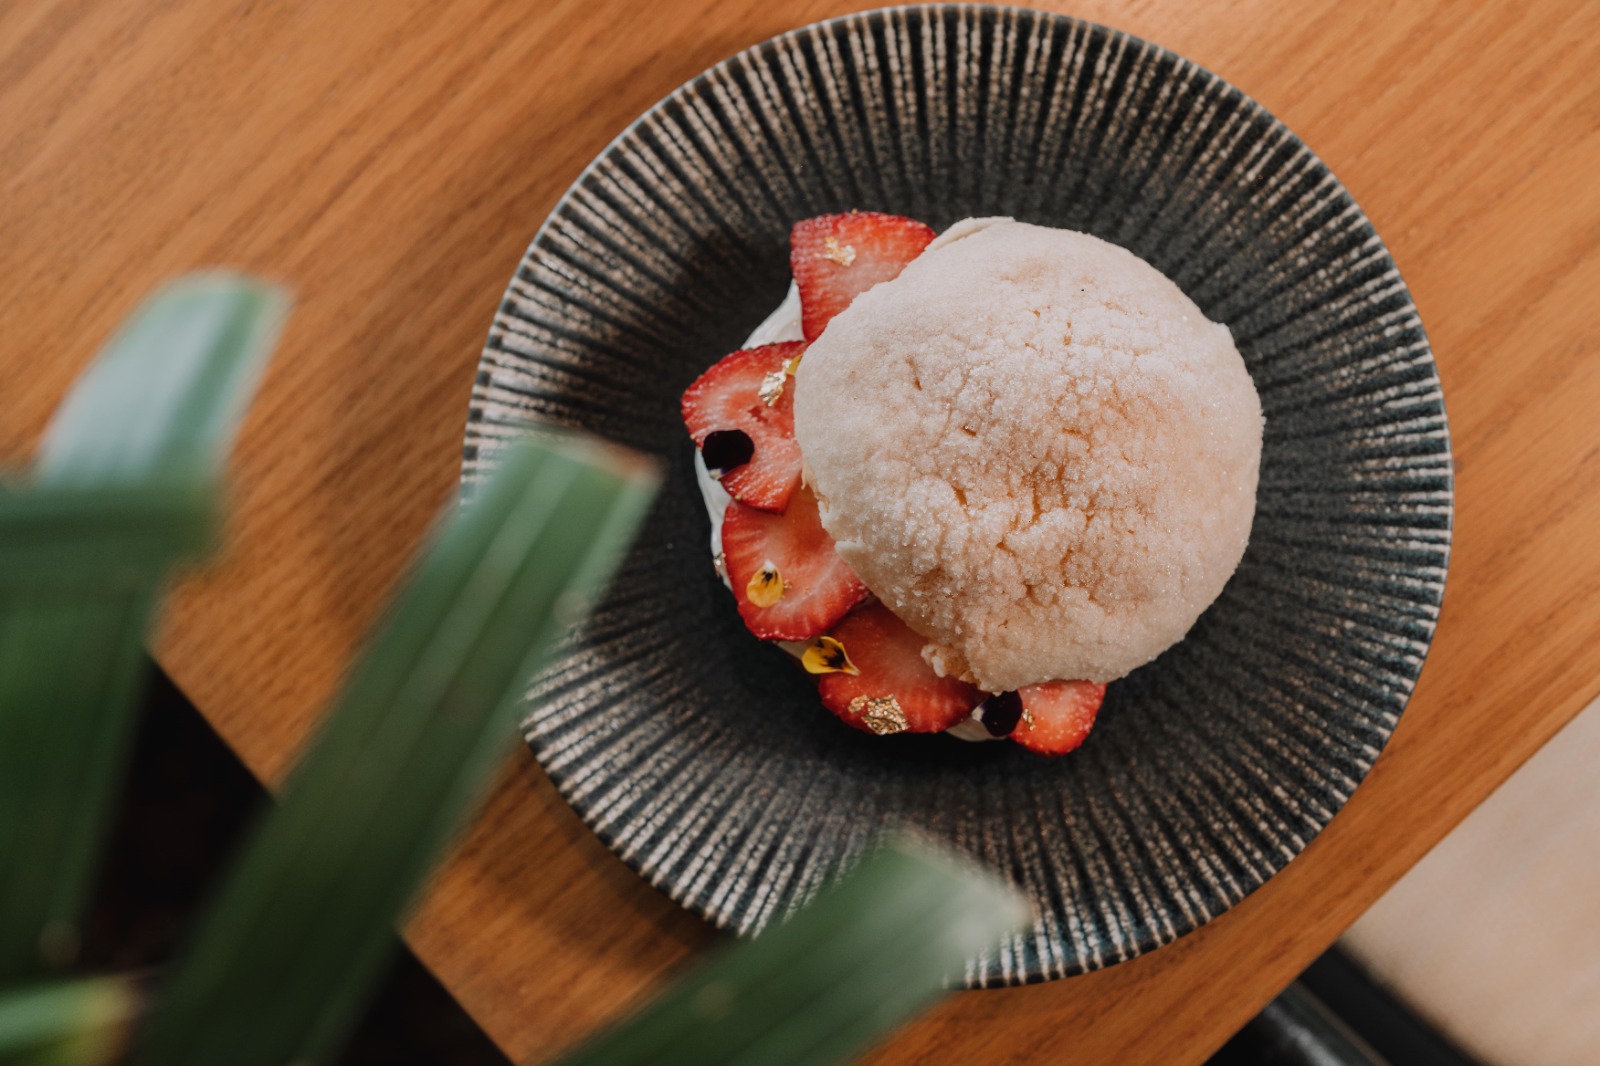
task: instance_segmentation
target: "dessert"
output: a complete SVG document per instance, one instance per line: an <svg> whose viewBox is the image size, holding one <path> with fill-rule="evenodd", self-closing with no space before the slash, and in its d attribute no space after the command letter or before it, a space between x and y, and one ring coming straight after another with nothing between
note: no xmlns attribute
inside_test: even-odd
<svg viewBox="0 0 1600 1066"><path fill-rule="evenodd" d="M875 733L953 731L966 739L1008 737L1043 755L1070 752L1086 738L1107 684L1176 644L1220 592L1242 557L1252 520L1263 427L1259 399L1226 327L1210 322L1167 278L1131 253L1087 235L999 219L966 220L940 235L909 218L854 212L801 221L791 235L791 294L740 350L715 365L685 392L683 410L697 453L719 567L754 635L783 643L818 680L820 702L847 723Z"/></svg>

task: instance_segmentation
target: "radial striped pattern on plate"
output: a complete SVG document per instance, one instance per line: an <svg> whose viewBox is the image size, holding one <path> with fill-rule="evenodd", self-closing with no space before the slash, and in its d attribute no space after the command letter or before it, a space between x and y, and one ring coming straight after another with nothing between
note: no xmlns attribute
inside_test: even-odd
<svg viewBox="0 0 1600 1066"><path fill-rule="evenodd" d="M1039 904L1038 926L968 966L965 983L980 986L1041 980L1104 966L1173 940L1220 913L1279 870L1321 830L1366 774L1403 710L1433 635L1450 543L1451 464L1442 397L1426 338L1404 284L1369 222L1321 162L1263 109L1199 66L1124 34L1067 19L1004 7L930 6L870 12L801 29L734 56L677 91L627 129L581 176L541 230L507 291L482 357L467 430L463 480L479 478L504 442L536 425L582 428L661 457L673 476L607 601L531 688L524 725L529 743L569 802L620 857L676 900L720 925L748 932L806 899L889 823L909 824L976 856L1021 884ZM965 216L1001 214L1090 232L1128 247L1174 278L1210 316L1232 328L1263 398L1267 427L1255 531L1240 572L1183 643L1111 689L1099 727L1080 753L1051 763L1007 745L966 745L944 738L872 738L838 726L783 654L748 637L713 573L676 399L684 386L747 333L781 297L787 281L787 227L798 218L852 207L910 214L941 228Z"/></svg>

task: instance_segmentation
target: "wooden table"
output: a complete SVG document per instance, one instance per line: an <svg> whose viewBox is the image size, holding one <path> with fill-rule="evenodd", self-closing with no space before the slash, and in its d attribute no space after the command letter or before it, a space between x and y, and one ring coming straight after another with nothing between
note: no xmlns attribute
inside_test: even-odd
<svg viewBox="0 0 1600 1066"><path fill-rule="evenodd" d="M717 59L779 31L847 9L833 2L518 0L268 2L15 0L0 6L0 460L22 461L73 376L135 300L166 276L201 265L230 264L287 280L301 301L238 450L236 519L224 561L180 589L155 646L161 662L254 771L270 782L283 775L434 514L452 495L473 364L504 284L536 227L580 168L640 110ZM1437 351L1452 423L1459 476L1456 547L1443 622L1414 700L1390 747L1344 813L1279 877L1224 917L1167 949L1087 977L1031 988L957 995L898 1035L874 1062L958 1061L1196 1062L1203 1059L1600 689L1600 76L1600 3L1553 0L1334 2L1085 0L1071 12L1130 30L1191 57L1250 92L1315 147L1367 209L1409 281ZM415 949L513 1059L535 1061L617 1014L713 936L611 858L522 755L406 932Z"/></svg>

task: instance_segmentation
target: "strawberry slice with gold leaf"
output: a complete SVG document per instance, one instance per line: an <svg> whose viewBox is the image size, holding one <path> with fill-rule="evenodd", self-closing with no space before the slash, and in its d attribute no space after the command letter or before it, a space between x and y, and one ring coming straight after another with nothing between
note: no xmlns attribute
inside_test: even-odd
<svg viewBox="0 0 1600 1066"><path fill-rule="evenodd" d="M783 512L801 479L801 454L794 438L792 368L806 347L805 342L784 342L733 352L711 367L684 392L681 402L682 417L709 473L737 500L750 507L769 512Z"/></svg>
<svg viewBox="0 0 1600 1066"><path fill-rule="evenodd" d="M1012 739L1030 750L1043 755L1060 755L1074 750L1083 744L1092 729L1105 694L1106 685L1082 680L1048 682L1023 687L1015 692L1021 707L1020 720L1010 735Z"/></svg>
<svg viewBox="0 0 1600 1066"><path fill-rule="evenodd" d="M838 554L833 541L821 524L816 498L804 487L793 493L785 510L778 515L733 502L725 511L722 529L723 562L742 617L750 631L764 640L808 640L825 632L869 594L866 587Z"/></svg>
<svg viewBox="0 0 1600 1066"><path fill-rule="evenodd" d="M791 270L800 296L803 334L808 342L817 339L834 316L848 307L856 296L879 283L893 279L935 239L935 232L923 223L899 216L869 211L854 211L846 213L813 217L794 224L791 231Z"/></svg>
<svg viewBox="0 0 1600 1066"><path fill-rule="evenodd" d="M938 732L956 724L984 699L978 688L952 677L940 677L920 655L926 641L881 603L875 602L854 611L807 650L802 662L810 672L819 673L819 694L823 703L844 721L856 728L879 734L903 732Z"/></svg>

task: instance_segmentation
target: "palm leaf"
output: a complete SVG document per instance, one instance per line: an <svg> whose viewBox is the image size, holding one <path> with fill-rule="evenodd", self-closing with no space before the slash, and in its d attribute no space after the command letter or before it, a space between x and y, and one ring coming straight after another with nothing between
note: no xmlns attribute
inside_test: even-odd
<svg viewBox="0 0 1600 1066"><path fill-rule="evenodd" d="M287 299L281 289L245 278L221 274L192 276L170 284L143 305L94 362L59 409L42 442L33 475L38 484L99 487L115 484L143 485L152 482L208 482L218 475L286 315Z"/></svg>
<svg viewBox="0 0 1600 1066"><path fill-rule="evenodd" d="M214 515L212 485L285 311L279 291L248 280L213 277L178 282L151 299L82 376L46 434L33 480L0 495L0 983L69 961L76 951L78 923L130 737L133 699L142 665L141 641L161 575L173 562L207 544Z"/></svg>
<svg viewBox="0 0 1600 1066"><path fill-rule="evenodd" d="M136 1012L138 996L131 983L117 978L99 978L14 988L0 995L0 1062L12 1066L93 1066L111 1062L125 1048L129 1029Z"/></svg>
<svg viewBox="0 0 1600 1066"><path fill-rule="evenodd" d="M210 485L155 484L146 486L118 486L101 489L47 486L0 494L0 593L8 603L13 595L28 590L58 598L69 590L90 595L107 590L149 588L157 584L176 559L198 556L211 547L215 532L215 494Z"/></svg>
<svg viewBox="0 0 1600 1066"><path fill-rule="evenodd" d="M655 490L653 472L594 444L522 445L438 538L306 755L285 786L281 808L268 815L250 841L157 1010L137 1061L173 1066L224 1061L241 1066L317 1059L344 1034L393 943L392 930L428 869L474 804L514 735L511 707L534 669L582 602L606 581Z"/></svg>

